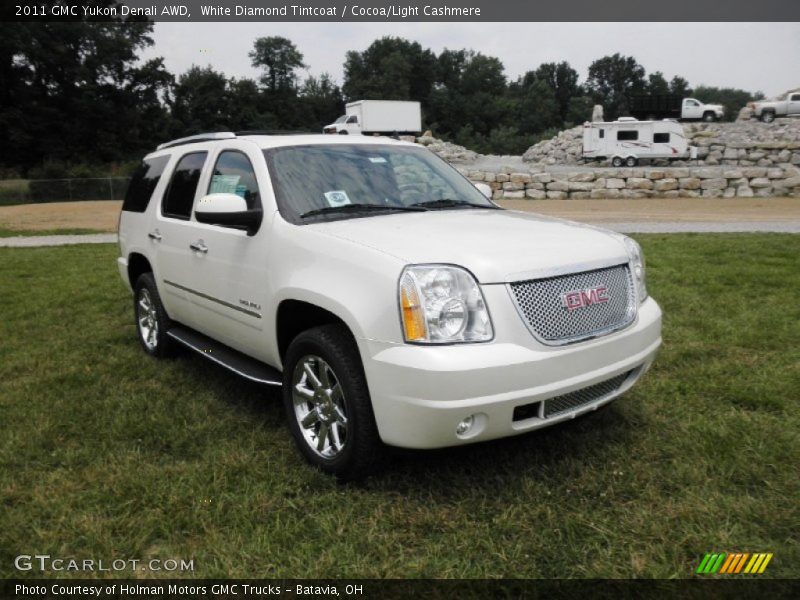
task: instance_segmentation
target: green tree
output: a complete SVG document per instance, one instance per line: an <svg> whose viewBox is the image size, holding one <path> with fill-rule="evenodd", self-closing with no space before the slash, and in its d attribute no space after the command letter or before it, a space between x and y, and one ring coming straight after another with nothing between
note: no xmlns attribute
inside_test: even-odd
<svg viewBox="0 0 800 600"><path fill-rule="evenodd" d="M254 48L249 54L252 66L263 70L260 80L265 89L271 92L276 92L281 90L296 89L298 79L297 70L308 68L303 62L303 56L291 41L286 38L277 36L257 38L254 44Z"/></svg>
<svg viewBox="0 0 800 600"><path fill-rule="evenodd" d="M163 135L168 117L164 104L173 80L159 59L141 63L138 58L139 52L152 44L152 23L145 21L128 21L123 25L118 18L100 22L82 22L0 23L0 153L0 164L15 164L25 168L51 160L73 162L77 156L83 161L108 162L126 159L152 147ZM103 7L114 5L111 0L100 0L94 3Z"/></svg>
<svg viewBox="0 0 800 600"><path fill-rule="evenodd" d="M631 97L637 94L643 93L646 88L644 68L632 57L626 57L617 53L611 56L606 56L595 61L589 66L589 75L586 86L595 102L604 106L605 118L611 120L626 114L629 109Z"/></svg>
<svg viewBox="0 0 800 600"><path fill-rule="evenodd" d="M174 91L173 112L179 135L186 135L198 132L231 129L229 118L228 89L228 81L223 73L215 71L210 66L203 68L194 66L179 77Z"/></svg>
<svg viewBox="0 0 800 600"><path fill-rule="evenodd" d="M419 43L396 37L384 37L375 41L363 52L351 51L347 53L344 68L344 82L342 88L343 95L348 100L373 99L396 100L414 100L426 103L429 97L436 77L436 58L433 52L428 49L423 49Z"/></svg>
<svg viewBox="0 0 800 600"><path fill-rule="evenodd" d="M578 84L579 75L566 61L558 63L543 63L536 69L535 74L536 79L544 82L552 91L558 105L560 117L562 122L567 121L567 116L571 98L581 95L581 90Z"/></svg>
<svg viewBox="0 0 800 600"><path fill-rule="evenodd" d="M324 73L319 77L309 76L302 85L299 95L300 101L305 114L304 119L305 127L318 132L324 126L330 123L342 114L344 102L341 90L335 83L328 73Z"/></svg>
<svg viewBox="0 0 800 600"><path fill-rule="evenodd" d="M653 95L665 95L670 93L670 87L662 72L656 71L648 76L646 93Z"/></svg>
<svg viewBox="0 0 800 600"><path fill-rule="evenodd" d="M683 78L679 76L674 76L671 80L669 85L670 93L681 96L683 98L688 97L692 94L692 90L689 85L688 81Z"/></svg>

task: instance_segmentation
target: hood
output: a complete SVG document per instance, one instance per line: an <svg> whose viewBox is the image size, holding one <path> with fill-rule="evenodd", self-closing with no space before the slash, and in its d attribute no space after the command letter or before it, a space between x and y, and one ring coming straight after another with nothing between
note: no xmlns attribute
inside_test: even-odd
<svg viewBox="0 0 800 600"><path fill-rule="evenodd" d="M524 212L502 210L461 209L381 215L308 225L320 233L340 238L396 257L409 264L444 263L465 267L473 273L480 283L503 283L544 277L627 262L628 257L621 235L594 227Z"/></svg>

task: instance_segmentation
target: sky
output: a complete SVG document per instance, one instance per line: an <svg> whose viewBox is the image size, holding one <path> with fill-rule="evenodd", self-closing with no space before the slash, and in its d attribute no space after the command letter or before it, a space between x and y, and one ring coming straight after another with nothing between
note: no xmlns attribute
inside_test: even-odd
<svg viewBox="0 0 800 600"><path fill-rule="evenodd" d="M544 62L568 61L585 81L590 62L616 52L634 57L648 72L662 71L668 80L678 74L694 85L730 87L763 92L769 97L800 86L800 23L273 23L156 23L153 37L156 44L145 52L144 58L164 56L166 67L175 74L183 73L193 65L210 66L230 77L256 77L258 73L251 67L248 55L256 38L279 35L291 39L303 55L310 75L328 72L340 85L343 80L343 64L347 50L363 51L377 38L387 35L397 36L416 41L437 53L446 48L455 49L468 48L501 59L511 80Z"/></svg>

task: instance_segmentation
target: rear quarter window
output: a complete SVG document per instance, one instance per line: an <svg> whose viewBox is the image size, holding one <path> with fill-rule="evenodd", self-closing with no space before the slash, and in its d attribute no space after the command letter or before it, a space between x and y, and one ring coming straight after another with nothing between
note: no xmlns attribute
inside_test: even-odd
<svg viewBox="0 0 800 600"><path fill-rule="evenodd" d="M130 180L122 206L123 211L142 213L146 210L154 191L169 160L169 156L162 156L144 160L135 172Z"/></svg>

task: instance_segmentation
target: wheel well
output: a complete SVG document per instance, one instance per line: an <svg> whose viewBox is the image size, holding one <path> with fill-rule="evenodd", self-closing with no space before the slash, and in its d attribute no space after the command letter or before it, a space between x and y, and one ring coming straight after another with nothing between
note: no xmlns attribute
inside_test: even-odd
<svg viewBox="0 0 800 600"><path fill-rule="evenodd" d="M136 282L141 275L148 272L152 272L152 268L148 260L142 254L134 253L128 257L128 276L131 287L135 286Z"/></svg>
<svg viewBox="0 0 800 600"><path fill-rule="evenodd" d="M310 303L296 300L284 300L278 307L276 319L276 329L279 353L282 362L291 342L297 335L310 328L328 324L340 324L347 325L338 317L329 311Z"/></svg>

